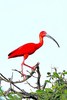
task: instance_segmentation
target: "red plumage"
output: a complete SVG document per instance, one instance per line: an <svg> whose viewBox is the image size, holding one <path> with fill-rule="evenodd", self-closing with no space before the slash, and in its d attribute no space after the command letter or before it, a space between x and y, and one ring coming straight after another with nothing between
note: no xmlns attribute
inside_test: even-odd
<svg viewBox="0 0 67 100"><path fill-rule="evenodd" d="M46 35L48 38L50 38L54 41L55 41L58 46L59 47L60 47L56 40L52 37L49 35L47 35L48 34L44 31L41 31L39 35L39 43L29 43L25 44L14 50L8 54L8 59L11 58L13 58L23 56L23 58L24 58L22 63L21 66L22 75L25 76L26 76L23 72L23 65L24 65L32 69L36 69L35 68L28 65L24 63L25 61L28 57L28 56L32 54L43 45L43 39Z"/></svg>
<svg viewBox="0 0 67 100"><path fill-rule="evenodd" d="M35 52L36 48L36 44L34 43L28 43L26 44L25 44L14 50L8 54L8 58L13 58L23 56L26 54L30 55Z"/></svg>

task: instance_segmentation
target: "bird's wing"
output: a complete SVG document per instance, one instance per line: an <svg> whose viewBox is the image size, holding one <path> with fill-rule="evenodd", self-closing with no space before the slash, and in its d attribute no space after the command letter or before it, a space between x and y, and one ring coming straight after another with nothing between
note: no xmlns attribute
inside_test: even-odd
<svg viewBox="0 0 67 100"><path fill-rule="evenodd" d="M25 54L29 54L29 55L35 52L35 44L33 43L28 43L26 44L25 44L14 50L8 54L8 58L12 58L22 56Z"/></svg>
<svg viewBox="0 0 67 100"><path fill-rule="evenodd" d="M19 53L20 48L18 48L14 50L8 54L8 58L13 58L19 56L20 56Z"/></svg>

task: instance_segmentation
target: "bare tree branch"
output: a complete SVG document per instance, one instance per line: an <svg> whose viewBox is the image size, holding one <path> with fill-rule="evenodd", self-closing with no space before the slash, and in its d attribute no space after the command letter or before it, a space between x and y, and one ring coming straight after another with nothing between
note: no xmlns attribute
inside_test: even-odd
<svg viewBox="0 0 67 100"><path fill-rule="evenodd" d="M30 73L30 75L27 75L25 79L13 82L12 80L12 82L16 84L16 83L20 83L24 82L30 78L31 77L32 77L35 72L36 68L40 65L39 64L38 62L35 66L35 70L32 70ZM8 80L3 76L2 75L0 72L1 77L0 75L0 80L4 80L5 82L9 82L10 84L11 80L10 79ZM21 75L21 72L15 69L12 70L19 72Z"/></svg>
<svg viewBox="0 0 67 100"><path fill-rule="evenodd" d="M38 62L35 66L35 70L32 70L30 73L30 75L27 75L26 78L20 81L16 81L12 83L20 83L24 82L30 78L31 77L32 77L35 72L36 68L40 65L39 64ZM21 72L15 69L12 70L19 72L21 75Z"/></svg>
<svg viewBox="0 0 67 100"><path fill-rule="evenodd" d="M40 80L41 74L40 73L39 66L38 64L37 69L38 76L37 81L38 89L41 89Z"/></svg>
<svg viewBox="0 0 67 100"><path fill-rule="evenodd" d="M35 100L38 100L38 96L35 94L29 93L25 91L25 90L20 88L16 85L14 84L16 83L20 83L25 81L29 79L35 72L36 68L37 70L38 71L37 66L38 68L39 64L38 62L35 66L35 70L32 70L30 73L30 75L27 75L25 80L24 79L20 81L14 81L16 82L11 81L13 80L13 72L11 78L7 78L3 75L0 73L0 80L2 80L6 82L9 82L10 84L10 88L6 91L4 92L4 96L5 96L11 91L18 92L16 91L12 88L12 85L19 90L22 95L23 93L22 97L23 95L23 98L31 98ZM19 71L15 69L14 71L16 71L20 73L21 75L20 71ZM28 84L31 86L29 83ZM40 72L38 72L38 73L39 73ZM39 78L39 77L38 76L38 78ZM38 83L38 85L39 85L39 84Z"/></svg>
<svg viewBox="0 0 67 100"><path fill-rule="evenodd" d="M31 77L32 77L35 72L36 69L36 71L38 76L37 79L37 87L33 87L30 83L26 82L33 88L41 89L40 82L40 75L41 77L40 73L39 68L39 64L38 62L35 66L35 70L33 70L29 73L30 74L25 77L27 78L20 81L17 81L13 82L13 72L11 78L7 78L3 75L0 73L0 80L2 80L6 82L10 83L10 88L6 91L4 92L4 96L6 96L10 91L14 91L16 93L18 92L16 91L12 88L12 85L19 90L19 91L22 95L23 98L31 98L35 100L38 100L38 96L35 94L29 93L25 91L25 90L20 88L16 85L14 84L19 83L21 83L26 81ZM21 74L21 72L15 69L13 70Z"/></svg>
<svg viewBox="0 0 67 100"><path fill-rule="evenodd" d="M37 97L38 99L38 96L27 92L23 89L20 88L11 81L8 80L5 76L0 73L1 76L8 82L9 82L19 90L22 92L20 93L24 95L24 97L29 98L31 98L35 100L38 100ZM6 93L11 90L9 88L8 91Z"/></svg>

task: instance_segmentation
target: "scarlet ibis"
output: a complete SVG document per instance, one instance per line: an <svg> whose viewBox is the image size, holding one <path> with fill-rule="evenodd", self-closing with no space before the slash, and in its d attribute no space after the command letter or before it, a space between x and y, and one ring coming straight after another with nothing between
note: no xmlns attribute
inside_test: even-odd
<svg viewBox="0 0 67 100"><path fill-rule="evenodd" d="M41 31L39 35L39 43L29 43L25 44L14 50L8 54L8 59L11 58L13 58L23 56L23 61L21 65L21 67L22 75L25 76L25 74L23 72L23 65L24 65L34 70L35 68L36 67L32 67L26 64L25 65L25 61L28 57L28 56L32 54L43 45L44 42L43 39L45 37L51 38L57 45L59 47L60 47L58 43L54 38L47 34L47 32L43 31Z"/></svg>

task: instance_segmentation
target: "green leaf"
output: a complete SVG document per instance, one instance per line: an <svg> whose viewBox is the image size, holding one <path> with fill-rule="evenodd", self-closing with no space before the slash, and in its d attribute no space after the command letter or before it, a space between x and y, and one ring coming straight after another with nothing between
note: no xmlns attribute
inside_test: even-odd
<svg viewBox="0 0 67 100"><path fill-rule="evenodd" d="M3 94L3 91L1 87L0 88L0 96L4 95Z"/></svg>
<svg viewBox="0 0 67 100"><path fill-rule="evenodd" d="M45 88L45 91L48 93L52 93L54 91L50 88Z"/></svg>
<svg viewBox="0 0 67 100"><path fill-rule="evenodd" d="M44 93L44 90L38 90L35 92L40 93Z"/></svg>
<svg viewBox="0 0 67 100"><path fill-rule="evenodd" d="M16 94L8 94L9 100L21 100L20 97Z"/></svg>
<svg viewBox="0 0 67 100"><path fill-rule="evenodd" d="M52 83L48 80L45 80L45 82L50 83Z"/></svg>
<svg viewBox="0 0 67 100"><path fill-rule="evenodd" d="M67 94L67 89L63 91L65 92L63 93Z"/></svg>
<svg viewBox="0 0 67 100"><path fill-rule="evenodd" d="M63 72L64 75L67 74L67 72Z"/></svg>
<svg viewBox="0 0 67 100"><path fill-rule="evenodd" d="M53 72L53 76L52 74L53 78L59 78L59 76L57 72Z"/></svg>
<svg viewBox="0 0 67 100"><path fill-rule="evenodd" d="M51 73L49 72L46 73L49 75L51 75Z"/></svg>
<svg viewBox="0 0 67 100"><path fill-rule="evenodd" d="M67 100L67 94L62 94L61 96L61 100Z"/></svg>

